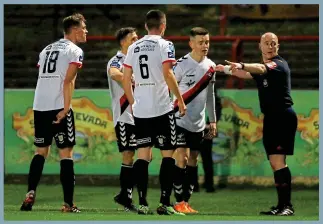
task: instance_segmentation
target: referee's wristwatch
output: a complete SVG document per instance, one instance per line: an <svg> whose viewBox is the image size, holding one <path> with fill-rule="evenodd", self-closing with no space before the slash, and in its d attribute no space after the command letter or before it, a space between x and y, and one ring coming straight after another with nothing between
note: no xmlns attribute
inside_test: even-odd
<svg viewBox="0 0 323 224"><path fill-rule="evenodd" d="M243 62L239 62L241 65L241 69L244 69L245 65Z"/></svg>

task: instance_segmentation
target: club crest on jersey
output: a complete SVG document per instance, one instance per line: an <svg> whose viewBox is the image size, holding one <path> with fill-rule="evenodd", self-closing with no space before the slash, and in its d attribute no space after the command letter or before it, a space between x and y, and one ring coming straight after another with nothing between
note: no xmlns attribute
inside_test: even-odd
<svg viewBox="0 0 323 224"><path fill-rule="evenodd" d="M268 87L268 83L267 79L264 79L263 81L263 85L264 87Z"/></svg>
<svg viewBox="0 0 323 224"><path fill-rule="evenodd" d="M195 84L195 81L191 80L188 80L190 81L185 84L189 87Z"/></svg>
<svg viewBox="0 0 323 224"><path fill-rule="evenodd" d="M134 53L138 53L140 51L140 47L139 46L134 49Z"/></svg>
<svg viewBox="0 0 323 224"><path fill-rule="evenodd" d="M269 69L273 69L277 67L277 64L273 61L271 61L265 64L267 65Z"/></svg>
<svg viewBox="0 0 323 224"><path fill-rule="evenodd" d="M166 137L162 135L158 135L160 136L157 136L158 142L160 145L161 146L163 146L165 141Z"/></svg>

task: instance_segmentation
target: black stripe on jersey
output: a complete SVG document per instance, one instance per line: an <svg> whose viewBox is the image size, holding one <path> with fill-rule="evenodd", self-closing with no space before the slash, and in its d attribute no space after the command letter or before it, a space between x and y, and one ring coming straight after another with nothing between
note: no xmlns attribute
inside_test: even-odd
<svg viewBox="0 0 323 224"><path fill-rule="evenodd" d="M181 62L186 59L187 59L189 58L184 56L180 58L176 61L178 62Z"/></svg>
<svg viewBox="0 0 323 224"><path fill-rule="evenodd" d="M182 95L182 97L186 105L190 103L199 93L207 87L215 73L215 71L212 66L209 69L197 83L190 89ZM176 99L174 103L174 110L176 113L179 109L178 106L178 100Z"/></svg>

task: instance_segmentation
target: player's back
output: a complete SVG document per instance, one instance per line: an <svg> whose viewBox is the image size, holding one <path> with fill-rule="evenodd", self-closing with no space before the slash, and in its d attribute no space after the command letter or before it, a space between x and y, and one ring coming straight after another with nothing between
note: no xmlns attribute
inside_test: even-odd
<svg viewBox="0 0 323 224"><path fill-rule="evenodd" d="M45 47L39 55L39 60L37 65L39 68L39 72L37 84L35 92L34 102L33 109L40 111L46 111L60 109L64 108L63 84L65 79L69 64L74 63L81 67L83 59L83 51L77 46L72 42L66 39L61 39Z"/></svg>
<svg viewBox="0 0 323 224"><path fill-rule="evenodd" d="M142 38L130 46L127 55L124 66L132 67L134 73L135 85L134 94L135 102L133 106L133 112L135 117L142 118L156 117L165 114L173 109L173 106L170 97L169 90L163 75L163 63L168 62L175 62L175 55L174 48L172 43L161 38L161 36L155 35L147 35Z"/></svg>

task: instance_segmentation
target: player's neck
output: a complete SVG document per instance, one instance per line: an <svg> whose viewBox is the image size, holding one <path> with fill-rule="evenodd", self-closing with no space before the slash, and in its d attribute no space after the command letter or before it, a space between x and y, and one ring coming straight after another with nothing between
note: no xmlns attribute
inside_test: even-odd
<svg viewBox="0 0 323 224"><path fill-rule="evenodd" d="M64 35L64 39L66 39L74 43L75 45L77 41L76 42L76 38L73 38L69 35Z"/></svg>
<svg viewBox="0 0 323 224"><path fill-rule="evenodd" d="M121 53L125 55L127 54L127 48L121 48Z"/></svg>
<svg viewBox="0 0 323 224"><path fill-rule="evenodd" d="M161 36L161 33L157 30L151 30L153 31L148 31L148 35L157 35Z"/></svg>
<svg viewBox="0 0 323 224"><path fill-rule="evenodd" d="M199 63L204 60L205 56L203 56L197 55L193 50L190 54L191 58Z"/></svg>

